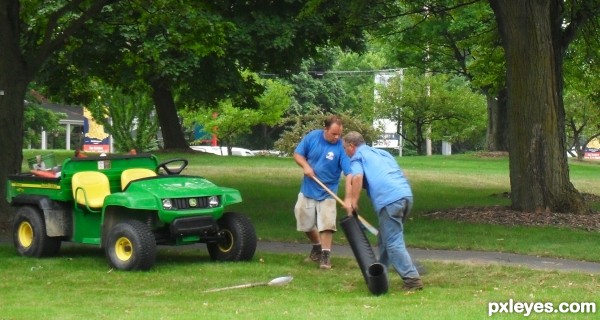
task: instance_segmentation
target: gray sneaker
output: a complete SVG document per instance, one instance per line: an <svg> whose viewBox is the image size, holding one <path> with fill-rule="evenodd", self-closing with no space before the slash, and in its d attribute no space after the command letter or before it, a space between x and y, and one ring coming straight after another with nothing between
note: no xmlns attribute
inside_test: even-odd
<svg viewBox="0 0 600 320"><path fill-rule="evenodd" d="M422 290L423 288L423 284L421 279L419 278L404 278L404 283L402 287L403 290L410 291Z"/></svg>
<svg viewBox="0 0 600 320"><path fill-rule="evenodd" d="M331 269L330 254L331 254L330 250L323 250L321 255L320 264L320 269Z"/></svg>
<svg viewBox="0 0 600 320"><path fill-rule="evenodd" d="M322 252L322 248L320 244L318 245L313 245L312 249L310 253L309 258L312 261L319 261L321 258Z"/></svg>

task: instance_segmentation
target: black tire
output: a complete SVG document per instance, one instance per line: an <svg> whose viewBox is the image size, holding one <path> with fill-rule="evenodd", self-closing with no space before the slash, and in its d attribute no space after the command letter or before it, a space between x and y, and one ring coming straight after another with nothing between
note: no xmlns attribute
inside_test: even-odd
<svg viewBox="0 0 600 320"><path fill-rule="evenodd" d="M156 242L153 233L149 226L137 220L129 220L117 224L109 231L105 245L105 254L111 266L116 269L121 270L149 270L154 264L156 257Z"/></svg>
<svg viewBox="0 0 600 320"><path fill-rule="evenodd" d="M44 257L55 256L60 249L62 241L60 237L47 237L45 222L42 212L36 208L31 206L22 206L17 211L13 224L13 242L16 249L20 255L32 257Z"/></svg>
<svg viewBox="0 0 600 320"><path fill-rule="evenodd" d="M256 250L257 244L257 239L254 227L249 219L242 214L231 212L226 212L217 222L220 229L220 235L219 239L216 243L212 242L207 244L207 249L212 260L227 261L248 261L252 259Z"/></svg>

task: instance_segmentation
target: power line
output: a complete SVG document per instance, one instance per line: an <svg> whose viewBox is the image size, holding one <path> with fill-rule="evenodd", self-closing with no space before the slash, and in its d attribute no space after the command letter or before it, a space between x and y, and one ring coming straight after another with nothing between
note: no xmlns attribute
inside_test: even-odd
<svg viewBox="0 0 600 320"><path fill-rule="evenodd" d="M392 68L390 69L385 69L363 70L330 70L326 71L312 70L306 71L306 73L316 76L320 77L329 74L343 76L349 76L369 74L394 73L401 72L404 68ZM261 73L260 76L271 77L280 77L280 74L268 73Z"/></svg>
<svg viewBox="0 0 600 320"><path fill-rule="evenodd" d="M392 69L388 69L368 70L343 70L321 71L308 71L308 73L323 74L347 74L368 73L372 74L379 73L390 73L397 72L403 70L403 68L396 68Z"/></svg>

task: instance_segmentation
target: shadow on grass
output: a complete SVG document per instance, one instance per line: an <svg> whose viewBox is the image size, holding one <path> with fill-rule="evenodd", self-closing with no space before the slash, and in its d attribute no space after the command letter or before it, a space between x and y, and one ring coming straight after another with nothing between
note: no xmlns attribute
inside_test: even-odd
<svg viewBox="0 0 600 320"><path fill-rule="evenodd" d="M154 267L158 267L171 264L186 264L209 263L215 263L210 257L204 244L193 244L195 245L179 246L157 246L157 253ZM89 246L77 244L65 243L57 255L58 258L86 258L102 260L107 262L104 249L96 246Z"/></svg>

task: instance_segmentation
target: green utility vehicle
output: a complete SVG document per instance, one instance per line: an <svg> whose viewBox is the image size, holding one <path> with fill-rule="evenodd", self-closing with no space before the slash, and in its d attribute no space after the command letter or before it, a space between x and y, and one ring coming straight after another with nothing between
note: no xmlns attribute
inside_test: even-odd
<svg viewBox="0 0 600 320"><path fill-rule="evenodd" d="M10 176L7 182L7 202L17 209L13 221L13 238L15 247L20 255L34 257L52 256L57 254L63 241L99 246L103 248L110 265L118 270L148 270L155 264L157 245L182 245L198 243L205 243L211 260L230 261L252 260L258 241L250 219L239 213L225 211L226 206L241 202L242 198L238 190L218 186L202 177L179 175L189 163L184 159L175 159L159 164L156 156L148 154L126 155L111 154L107 156L92 156L84 158L68 158L58 167L46 172L42 176L31 173L22 173Z"/></svg>

